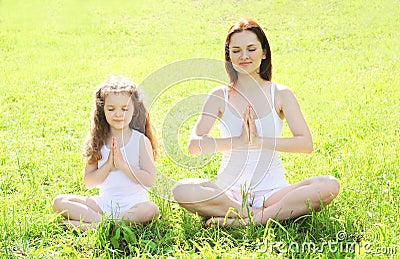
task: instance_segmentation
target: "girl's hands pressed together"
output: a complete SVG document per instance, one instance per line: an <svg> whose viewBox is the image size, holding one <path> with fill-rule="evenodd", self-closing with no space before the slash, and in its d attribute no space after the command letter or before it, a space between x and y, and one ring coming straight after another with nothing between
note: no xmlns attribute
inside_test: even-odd
<svg viewBox="0 0 400 259"><path fill-rule="evenodd" d="M110 157L112 153L113 161L113 167L118 168L116 169L125 170L128 165L126 161L124 159L117 141L115 137L112 137L112 144L110 150Z"/></svg>
<svg viewBox="0 0 400 259"><path fill-rule="evenodd" d="M106 163L110 169L111 170L114 166L114 159L113 144L114 140L113 138L110 146L110 150L107 161L106 162Z"/></svg>

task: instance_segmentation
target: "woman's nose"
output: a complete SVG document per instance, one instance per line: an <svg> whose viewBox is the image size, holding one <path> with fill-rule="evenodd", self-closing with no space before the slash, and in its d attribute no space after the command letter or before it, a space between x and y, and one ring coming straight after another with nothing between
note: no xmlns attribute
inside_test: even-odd
<svg viewBox="0 0 400 259"><path fill-rule="evenodd" d="M249 57L248 52L245 50L241 52L241 54L240 58L244 59Z"/></svg>

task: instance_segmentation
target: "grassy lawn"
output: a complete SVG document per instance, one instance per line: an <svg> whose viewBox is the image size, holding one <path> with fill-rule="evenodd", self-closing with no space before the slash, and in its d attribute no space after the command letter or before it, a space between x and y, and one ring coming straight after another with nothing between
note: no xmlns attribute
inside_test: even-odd
<svg viewBox="0 0 400 259"><path fill-rule="evenodd" d="M26 257L33 258L112 258L116 257L203 258L272 258L276 257L301 258L373 258L378 256L397 258L400 254L400 198L400 3L396 1L185 1L145 1L1 0L0 8L0 258ZM267 225L224 229L216 227L204 228L204 219L188 213L171 200L170 188L175 181L185 177L202 177L213 179L217 172L220 155L189 156L185 146L203 100L208 91L225 80L222 66L224 41L228 27L241 17L252 17L265 28L272 49L273 81L289 86L297 97L313 135L314 151L311 155L281 153L288 181L293 183L315 175L334 175L341 182L341 192L331 205L316 213L286 222L270 221ZM163 156L157 161L158 180L152 191L152 198L160 207L162 217L145 226L128 227L105 222L95 231L81 232L64 229L59 223L60 217L51 210L52 199L59 193L94 195L97 190L87 190L83 182L83 142L88 133L94 89L111 74L128 76L142 85L151 106L151 114L164 148ZM289 135L289 129L285 125L284 134ZM202 71L211 76L201 78Z"/></svg>

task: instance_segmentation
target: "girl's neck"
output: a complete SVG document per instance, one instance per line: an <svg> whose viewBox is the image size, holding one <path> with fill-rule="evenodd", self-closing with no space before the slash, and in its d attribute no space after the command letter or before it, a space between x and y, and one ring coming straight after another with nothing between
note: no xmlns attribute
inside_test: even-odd
<svg viewBox="0 0 400 259"><path fill-rule="evenodd" d="M129 140L132 134L132 130L128 127L129 128L119 129L110 129L110 135L109 139L111 139L111 137L115 137L116 138L119 145L122 146L128 143Z"/></svg>

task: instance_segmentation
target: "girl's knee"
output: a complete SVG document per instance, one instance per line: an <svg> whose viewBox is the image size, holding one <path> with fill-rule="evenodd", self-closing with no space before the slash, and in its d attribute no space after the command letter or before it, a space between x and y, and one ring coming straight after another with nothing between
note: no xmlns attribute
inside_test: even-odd
<svg viewBox="0 0 400 259"><path fill-rule="evenodd" d="M155 203L149 202L149 203L145 205L145 209L140 212L141 216L139 222L142 223L146 223L151 221L158 216L160 212L158 207Z"/></svg>
<svg viewBox="0 0 400 259"><path fill-rule="evenodd" d="M155 218L156 217L160 214L159 208L155 203L151 202L150 201L149 208L149 215L151 219Z"/></svg>
<svg viewBox="0 0 400 259"><path fill-rule="evenodd" d="M149 222L153 219L158 216L160 212L158 207L155 203L151 202L144 202L146 203L139 204L130 209L130 210L123 213L119 215L119 219L120 218L124 220L131 220L140 223L145 223Z"/></svg>
<svg viewBox="0 0 400 259"><path fill-rule="evenodd" d="M158 207L155 203L151 202L147 203L143 206L138 214L140 215L138 220L140 223L144 223L149 222L158 216L160 212Z"/></svg>

